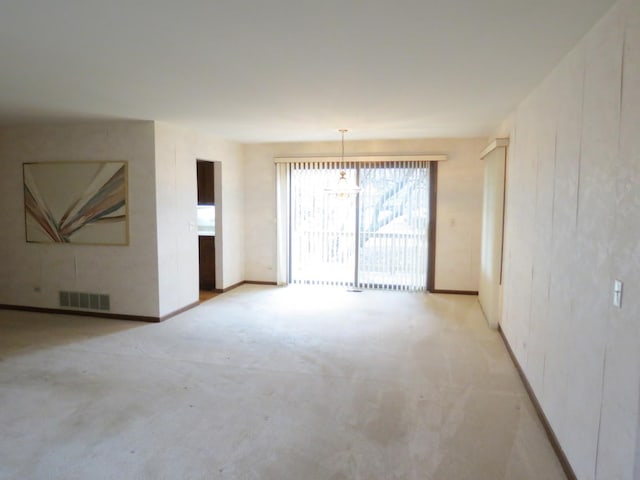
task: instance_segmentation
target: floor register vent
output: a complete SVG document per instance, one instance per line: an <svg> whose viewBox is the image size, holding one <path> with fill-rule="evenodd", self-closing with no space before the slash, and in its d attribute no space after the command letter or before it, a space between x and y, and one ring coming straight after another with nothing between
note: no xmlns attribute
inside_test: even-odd
<svg viewBox="0 0 640 480"><path fill-rule="evenodd" d="M106 311L110 310L110 296L105 294L84 293L78 292L59 291L59 301L61 307L67 307Z"/></svg>

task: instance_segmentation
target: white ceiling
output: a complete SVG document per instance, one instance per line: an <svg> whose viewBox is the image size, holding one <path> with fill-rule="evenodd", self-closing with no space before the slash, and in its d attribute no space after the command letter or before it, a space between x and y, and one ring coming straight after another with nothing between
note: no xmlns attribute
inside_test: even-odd
<svg viewBox="0 0 640 480"><path fill-rule="evenodd" d="M338 139L337 128L350 128L349 138L396 138L488 135L499 124L604 13L614 0L128 0L0 0L0 123L112 118L151 119L189 125L230 140L253 142Z"/></svg>

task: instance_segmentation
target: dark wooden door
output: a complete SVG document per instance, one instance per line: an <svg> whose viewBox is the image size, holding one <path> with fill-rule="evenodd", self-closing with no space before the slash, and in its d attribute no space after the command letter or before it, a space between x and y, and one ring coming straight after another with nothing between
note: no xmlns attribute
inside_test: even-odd
<svg viewBox="0 0 640 480"><path fill-rule="evenodd" d="M200 290L215 290L215 236L199 236L199 270Z"/></svg>
<svg viewBox="0 0 640 480"><path fill-rule="evenodd" d="M213 162L197 160L197 175L198 205L215 205L214 175L214 166Z"/></svg>

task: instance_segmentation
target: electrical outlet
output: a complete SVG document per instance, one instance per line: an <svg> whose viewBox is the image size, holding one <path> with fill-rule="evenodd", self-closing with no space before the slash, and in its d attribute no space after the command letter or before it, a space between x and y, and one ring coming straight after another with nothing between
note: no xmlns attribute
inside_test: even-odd
<svg viewBox="0 0 640 480"><path fill-rule="evenodd" d="M621 308L622 299L623 283L619 280L615 280L614 282L613 295L613 305L619 308Z"/></svg>

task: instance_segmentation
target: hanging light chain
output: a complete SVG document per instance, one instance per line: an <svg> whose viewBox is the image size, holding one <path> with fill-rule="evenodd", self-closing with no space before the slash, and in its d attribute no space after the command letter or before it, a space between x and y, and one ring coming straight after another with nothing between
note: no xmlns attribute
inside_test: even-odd
<svg viewBox="0 0 640 480"><path fill-rule="evenodd" d="M341 144L341 169L346 170L346 168L344 158L344 136L347 131L348 133L348 129L338 129L341 134L341 139L342 137ZM346 175L346 171L344 172Z"/></svg>

